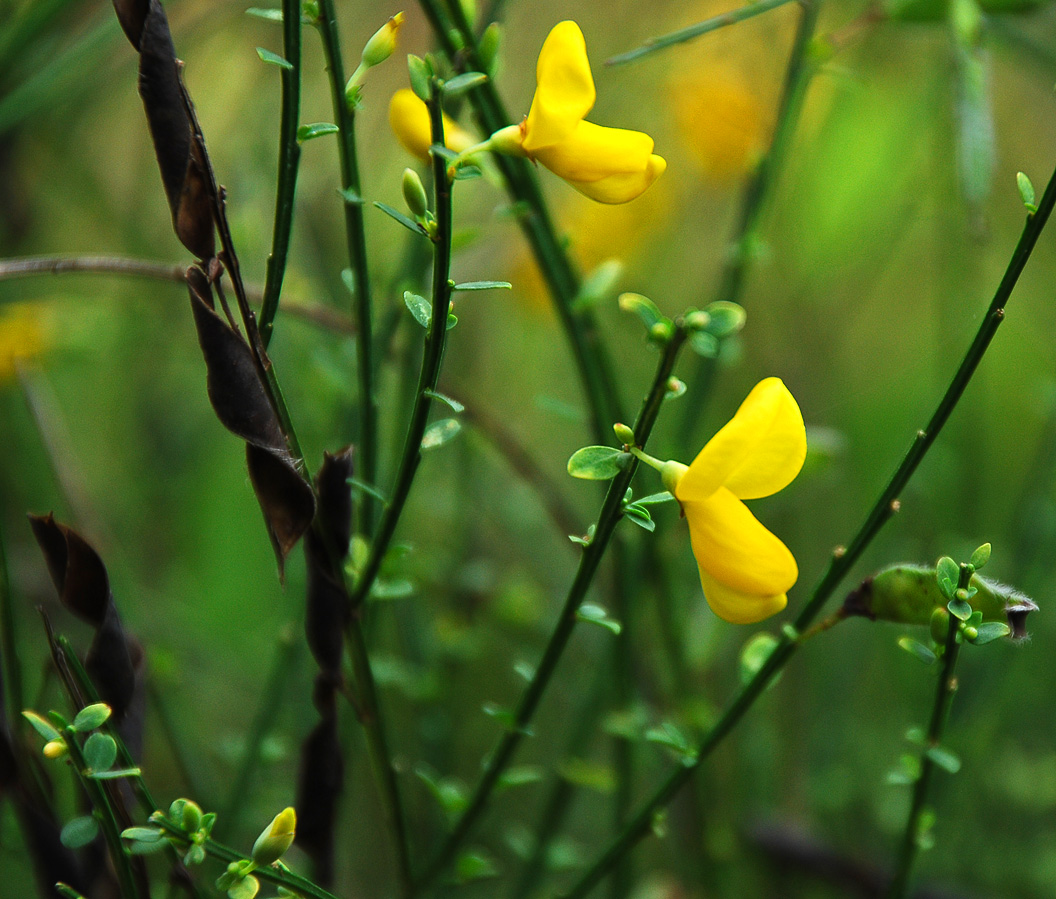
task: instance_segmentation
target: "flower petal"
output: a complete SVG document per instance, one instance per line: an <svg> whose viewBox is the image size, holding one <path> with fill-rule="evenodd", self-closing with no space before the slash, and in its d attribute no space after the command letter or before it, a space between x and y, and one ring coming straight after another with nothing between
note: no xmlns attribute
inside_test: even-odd
<svg viewBox="0 0 1056 899"><path fill-rule="evenodd" d="M715 614L726 621L735 624L753 624L775 615L784 609L787 603L787 597L785 593L774 595L760 595L741 593L723 585L700 568L701 583L706 600Z"/></svg>
<svg viewBox="0 0 1056 899"><path fill-rule="evenodd" d="M565 140L594 105L596 94L582 32L574 21L562 21L553 28L542 46L537 64L537 87L527 119L523 144L525 151L532 155L539 149Z"/></svg>
<svg viewBox="0 0 1056 899"><path fill-rule="evenodd" d="M423 161L429 162L429 148L432 144L431 129L428 107L411 89L402 89L395 92L390 101L389 112L389 123L394 134L406 150ZM443 120L446 147L458 153L474 145L474 138L444 113Z"/></svg>
<svg viewBox="0 0 1056 899"><path fill-rule="evenodd" d="M798 576L798 568L794 557L785 545L759 522L743 503L728 488L720 487L709 499L701 501L683 501L683 508L689 527L692 549L701 570L734 592L756 595L776 595L787 592L794 584Z"/></svg>
<svg viewBox="0 0 1056 899"><path fill-rule="evenodd" d="M734 416L702 449L677 487L677 497L681 502L705 500L724 485L738 497L748 499L766 496L781 490L793 480L802 467L806 453L805 428L799 406L779 378L768 378L756 385Z"/></svg>
<svg viewBox="0 0 1056 899"><path fill-rule="evenodd" d="M609 204L623 204L640 196L666 169L666 161L660 156L653 154L648 157L646 167L643 171L614 174L595 181L575 181L567 179L569 184L581 193L597 202Z"/></svg>

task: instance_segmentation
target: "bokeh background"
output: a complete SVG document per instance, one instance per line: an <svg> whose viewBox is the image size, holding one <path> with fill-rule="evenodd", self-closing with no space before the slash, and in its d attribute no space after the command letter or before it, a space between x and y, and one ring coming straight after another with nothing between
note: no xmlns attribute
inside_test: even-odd
<svg viewBox="0 0 1056 899"><path fill-rule="evenodd" d="M657 534L622 526L635 547L652 540L666 574L642 569L625 622L637 673L637 720L700 732L737 687L740 647L760 628L774 632L800 608L834 548L849 540L947 385L1003 272L1025 218L1015 173L1026 172L1041 194L1056 159L1056 5L988 17L979 52L988 99L967 139L959 131L957 56L948 23L874 19L865 4L846 1L822 9L819 67L762 219L760 244L742 300L749 324L718 361L713 391L667 403L651 450L687 462L761 377L779 375L801 403L812 445L807 467L791 488L753 508L794 550L802 572L785 615L754 629L720 622L704 605L685 529L672 505L657 507ZM117 275L69 274L0 279L0 517L28 695L36 709L64 706L47 658L37 605L81 646L89 633L60 608L24 516L51 511L89 536L107 563L121 614L146 647L151 683L144 768L156 795L192 797L221 814L216 836L244 848L277 810L293 801L300 741L317 720L309 698L313 665L300 637L304 563L295 552L282 588L246 473L241 445L215 421L183 286ZM567 457L592 439L568 348L501 187L488 178L457 184L455 280L507 279L513 290L459 295L440 389L468 406L464 432L425 457L398 538L409 550L387 578L396 596L373 607L369 628L417 846L434 846L444 818L417 768L470 785L500 731L482 704L513 705L522 685L512 663L536 662L575 568L578 552L495 442L500 431L523 446L584 533L600 506L597 486L566 477ZM921 879L955 897L1046 897L1056 891L1056 685L1053 561L1056 544L1056 237L1045 232L1009 305L1007 318L955 415L845 589L888 562L965 558L978 543L993 542L989 574L1020 587L1039 603L1028 642L965 649L947 742L964 767L935 783L936 845L918 864ZM571 252L586 272L614 258L624 269L596 311L619 372L624 409L636 409L657 359L638 322L616 309L618 291L640 291L671 315L712 300L748 178L770 139L799 8L793 4L619 68L601 62L653 36L723 11L728 3L505 2L500 90L513 113L528 112L538 49L554 22L574 17L584 29L599 94L591 121L648 131L670 168L648 193L624 207L597 206L542 169L539 177ZM847 885L786 865L779 847L792 841L868 867L890 867L905 818L909 791L886 782L931 707L934 674L896 646L900 628L852 620L810 642L669 812L665 837L644 842L632 857L635 897L821 897L855 895ZM136 58L105 2L7 0L0 12L0 257L107 255L186 265L172 228L136 88ZM244 3L178 0L165 4L250 283L261 284L270 241L279 110L277 69L259 61L257 46L281 53L281 28L244 15ZM465 896L505 895L556 771L579 787L544 883L568 883L611 834L611 740L599 726L571 747L566 739L613 651L610 633L581 626L518 760L542 778L502 794L475 842L503 877L463 887ZM353 340L281 309L271 351L302 442L314 466L355 432ZM335 140L324 137L304 145L285 300L349 313ZM383 484L390 478L409 404L405 371L421 336L401 303L408 280L407 232L369 205L366 224L380 321L396 323L391 349L382 361ZM392 896L391 859L357 723L343 713L351 769L343 809L338 891L343 896ZM368 75L358 124L365 197L399 207L405 155L387 128L387 98L407 81L401 53L434 50L421 10L408 5L398 55ZM20 836L8 805L0 801L0 897L34 894ZM348 1L337 9L347 62L398 4ZM332 120L319 42L305 29L303 121ZM662 746L636 741L636 796L644 797L673 762ZM264 708L268 725L262 760L244 791L231 796L252 723ZM965 143L992 154L992 165L963 170ZM605 606L614 572L605 570L591 599ZM697 359L685 356L678 373L692 385ZM638 492L661 489L645 471Z"/></svg>

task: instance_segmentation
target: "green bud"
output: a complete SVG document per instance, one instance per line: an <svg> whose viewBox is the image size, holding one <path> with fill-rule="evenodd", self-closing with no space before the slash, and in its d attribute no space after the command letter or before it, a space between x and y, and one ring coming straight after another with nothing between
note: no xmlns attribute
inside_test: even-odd
<svg viewBox="0 0 1056 899"><path fill-rule="evenodd" d="M65 741L61 739L48 741L43 747L42 752L45 757L52 760L60 758L66 755L68 751Z"/></svg>
<svg viewBox="0 0 1056 899"><path fill-rule="evenodd" d="M481 36L478 46L478 57L485 72L493 77L496 73L498 55L502 40L502 26L497 22L491 22Z"/></svg>
<svg viewBox="0 0 1056 899"><path fill-rule="evenodd" d="M963 629L963 636L969 641L974 641L978 636L978 631L976 627L972 626L965 626Z"/></svg>
<svg viewBox="0 0 1056 899"><path fill-rule="evenodd" d="M672 325L666 320L661 320L652 325L649 330L649 339L658 343L665 343L670 340L672 333Z"/></svg>
<svg viewBox="0 0 1056 899"><path fill-rule="evenodd" d="M251 855L253 860L257 865L264 866L272 864L282 857L292 844L295 838L296 816L294 807L288 807L274 817L269 827L265 829L255 841Z"/></svg>
<svg viewBox="0 0 1056 899"><path fill-rule="evenodd" d="M914 565L895 565L867 578L847 596L843 608L844 614L913 625L928 626L932 624L935 609L944 609L948 601L939 586L934 568ZM1039 607L1030 598L1010 587L979 575L973 575L970 580L967 600L973 609L981 613L983 621L1006 622L1016 640L1026 636L1025 616Z"/></svg>
<svg viewBox="0 0 1056 899"><path fill-rule="evenodd" d="M635 445L635 436L633 430L625 424L617 423L613 427L614 433L618 441L622 444L630 446Z"/></svg>
<svg viewBox="0 0 1056 899"><path fill-rule="evenodd" d="M389 58L395 50L397 34L404 20L403 12L398 12L385 23L367 42L362 53L362 64L367 67L372 67L379 64Z"/></svg>
<svg viewBox="0 0 1056 899"><path fill-rule="evenodd" d="M684 324L687 330L694 331L706 329L711 322L711 316L706 312L698 310L685 315Z"/></svg>
<svg viewBox="0 0 1056 899"><path fill-rule="evenodd" d="M198 831L201 826L203 814L202 810L198 804L188 799L183 806L181 815L182 829L187 833L194 833Z"/></svg>
<svg viewBox="0 0 1056 899"><path fill-rule="evenodd" d="M423 184L417 172L409 168L405 168L402 179L402 188L404 200L408 208L415 217L423 219L428 211L428 198Z"/></svg>

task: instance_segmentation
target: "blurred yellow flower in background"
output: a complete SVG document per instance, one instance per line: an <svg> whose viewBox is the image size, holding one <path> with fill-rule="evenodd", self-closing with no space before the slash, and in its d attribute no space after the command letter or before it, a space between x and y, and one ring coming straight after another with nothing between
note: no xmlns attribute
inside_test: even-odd
<svg viewBox="0 0 1056 899"><path fill-rule="evenodd" d="M731 420L705 445L690 466L668 461L662 469L665 484L680 503L689 527L691 543L707 603L718 616L734 624L756 623L781 611L787 603L787 592L798 578L798 567L790 550L757 520L741 500L764 497L780 491L798 475L806 456L805 426L798 404L779 378L767 378L755 386Z"/></svg>
<svg viewBox="0 0 1056 899"><path fill-rule="evenodd" d="M429 160L429 148L432 144L430 119L427 105L410 89L402 89L395 92L390 102L389 111L389 121L391 129L403 147L409 152L424 162ZM472 147L476 142L472 135L444 114L443 121L445 145L456 153L460 153Z"/></svg>
<svg viewBox="0 0 1056 899"><path fill-rule="evenodd" d="M47 348L48 338L48 329L39 305L28 303L12 303L0 306L0 386L15 378L17 365L22 361L38 356Z"/></svg>
<svg viewBox="0 0 1056 899"><path fill-rule="evenodd" d="M677 79L672 83L671 104L682 141L705 176L722 181L737 177L752 168L765 148L768 128L760 98L737 73L709 70Z"/></svg>
<svg viewBox="0 0 1056 899"><path fill-rule="evenodd" d="M653 139L641 132L599 126L585 121L584 117L594 106L596 93L582 33L576 22L564 21L554 27L543 44L537 63L537 88L527 117L519 127L519 146L528 157L539 162L587 196L599 202L613 204L628 202L643 193L666 169L666 160L652 153Z"/></svg>

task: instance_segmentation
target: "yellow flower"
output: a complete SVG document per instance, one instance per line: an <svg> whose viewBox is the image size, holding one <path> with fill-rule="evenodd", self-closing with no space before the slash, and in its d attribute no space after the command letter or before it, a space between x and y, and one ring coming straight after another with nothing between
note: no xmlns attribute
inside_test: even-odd
<svg viewBox="0 0 1056 899"><path fill-rule="evenodd" d="M48 342L46 323L39 307L29 303L10 303L0 307L0 384L13 379L19 362L40 355L45 349Z"/></svg>
<svg viewBox="0 0 1056 899"><path fill-rule="evenodd" d="M787 603L786 594L798 577L797 563L788 548L756 519L741 500L768 496L786 487L800 471L806 455L805 427L798 405L780 379L768 378L756 385L731 420L707 443L689 467L669 462L664 467L664 479L684 511L705 597L715 613L731 623L753 624L781 611Z"/></svg>
<svg viewBox="0 0 1056 899"><path fill-rule="evenodd" d="M260 835L255 842L252 852L252 859L258 865L263 867L274 863L289 849L295 839L296 819L295 808L287 807L275 817L269 826Z"/></svg>
<svg viewBox="0 0 1056 899"><path fill-rule="evenodd" d="M408 152L425 162L429 161L429 148L432 144L429 114L426 104L410 89L401 89L394 94L390 102L389 113L390 127L399 141ZM474 138L445 114L443 118L445 145L456 153L461 153L475 144Z"/></svg>
<svg viewBox="0 0 1056 899"><path fill-rule="evenodd" d="M362 52L361 61L364 66L371 67L379 64L389 58L395 50L398 33L405 19L403 12L398 12L393 16L369 39Z"/></svg>
<svg viewBox="0 0 1056 899"><path fill-rule="evenodd" d="M541 163L586 196L603 203L625 203L642 194L666 168L665 159L652 153L654 140L642 132L603 127L584 121L584 117L594 105L596 94L582 33L576 22L564 21L554 27L541 48L537 66L537 88L527 118L519 127L521 148L528 157Z"/></svg>

